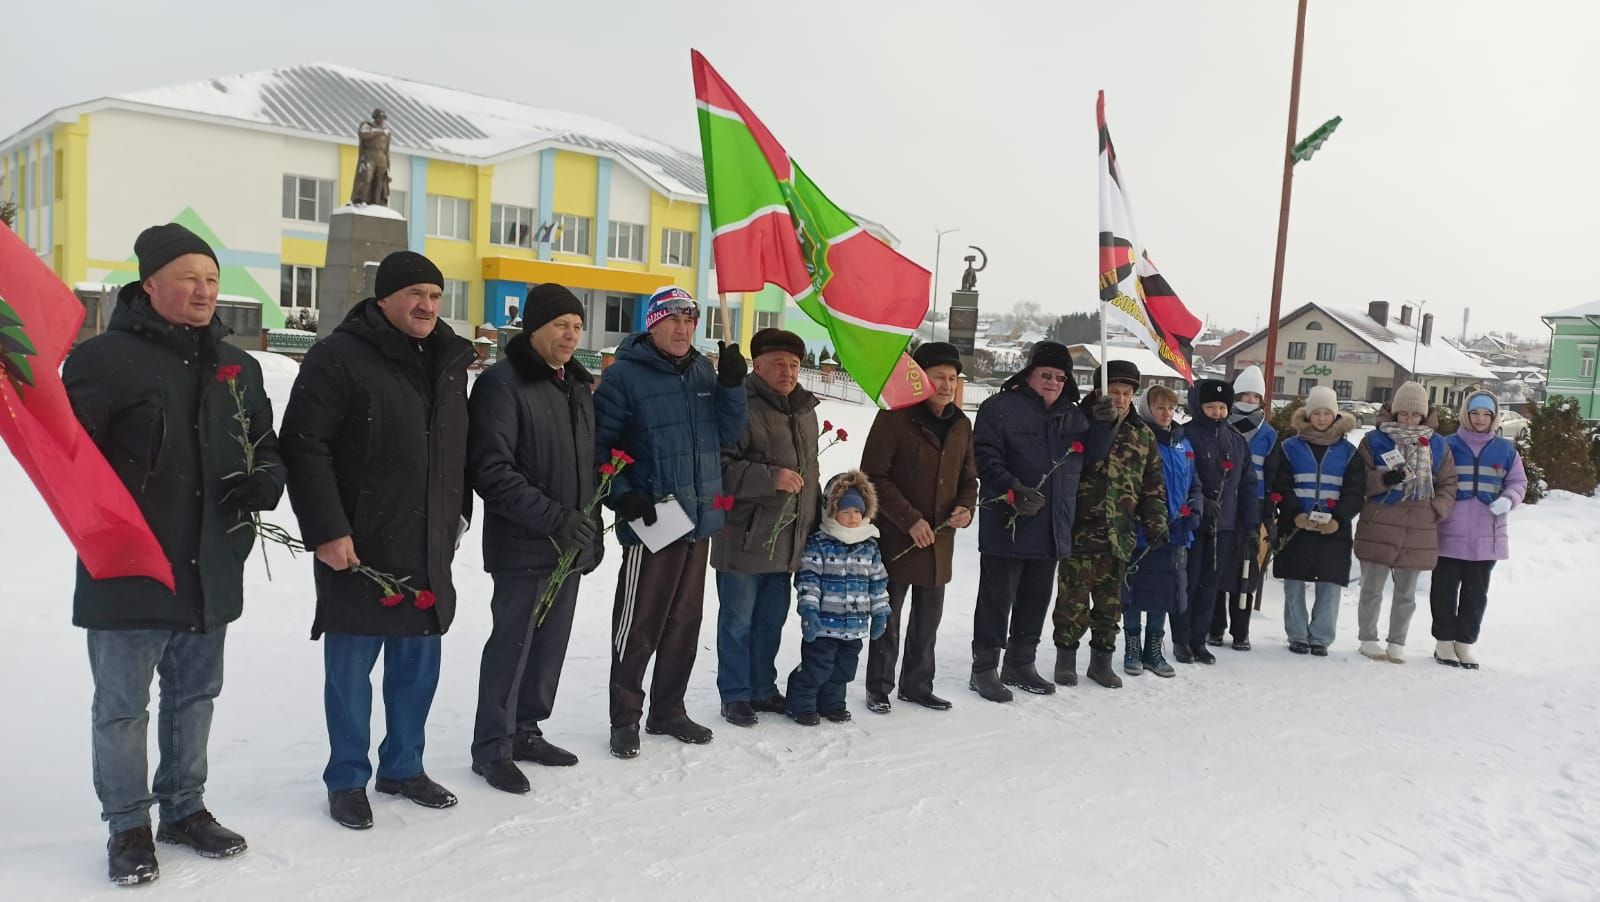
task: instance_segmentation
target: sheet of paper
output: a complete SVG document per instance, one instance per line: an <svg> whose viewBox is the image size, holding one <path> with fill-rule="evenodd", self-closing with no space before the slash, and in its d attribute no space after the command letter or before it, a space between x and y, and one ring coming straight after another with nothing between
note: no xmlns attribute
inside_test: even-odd
<svg viewBox="0 0 1600 902"><path fill-rule="evenodd" d="M681 504L675 498L669 497L657 503L655 510L656 520L654 524L648 526L641 520L628 521L629 526L652 553L658 552L673 542L685 536L694 528L694 524Z"/></svg>

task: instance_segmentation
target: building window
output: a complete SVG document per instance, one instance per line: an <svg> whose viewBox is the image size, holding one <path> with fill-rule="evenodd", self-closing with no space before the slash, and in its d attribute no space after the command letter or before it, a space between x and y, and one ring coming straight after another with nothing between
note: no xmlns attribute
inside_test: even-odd
<svg viewBox="0 0 1600 902"><path fill-rule="evenodd" d="M1319 342L1317 345L1317 361L1331 362L1336 360L1337 352L1337 347L1336 343L1326 342Z"/></svg>
<svg viewBox="0 0 1600 902"><path fill-rule="evenodd" d="M606 297L605 322L605 332L612 333L625 333L632 332L634 327L636 308L636 299L631 296L621 296L611 295Z"/></svg>
<svg viewBox="0 0 1600 902"><path fill-rule="evenodd" d="M389 192L388 207L391 209L404 215L408 215L408 192L403 189L393 189Z"/></svg>
<svg viewBox="0 0 1600 902"><path fill-rule="evenodd" d="M1323 330L1323 325L1318 321L1309 321L1305 327L1305 331L1319 331Z"/></svg>
<svg viewBox="0 0 1600 902"><path fill-rule="evenodd" d="M1285 390L1285 377L1281 376L1275 376L1273 382L1273 394L1278 395L1283 394Z"/></svg>
<svg viewBox="0 0 1600 902"><path fill-rule="evenodd" d="M1312 389L1316 388L1318 384L1318 380L1314 378L1303 378L1299 380L1298 395L1302 398L1306 397Z"/></svg>
<svg viewBox="0 0 1600 902"><path fill-rule="evenodd" d="M622 222L612 222L608 242L608 257L612 259L643 263L645 259L645 226L638 224Z"/></svg>
<svg viewBox="0 0 1600 902"><path fill-rule="evenodd" d="M1596 350L1596 346L1589 346L1580 348L1579 378L1592 378L1595 372Z"/></svg>
<svg viewBox="0 0 1600 902"><path fill-rule="evenodd" d="M63 150L54 150L52 172L54 184L54 199L59 200L64 200L64 173L65 167Z"/></svg>
<svg viewBox="0 0 1600 902"><path fill-rule="evenodd" d="M664 229L662 233L662 243L661 264L685 267L692 267L694 263L694 233L687 231L671 229Z"/></svg>
<svg viewBox="0 0 1600 902"><path fill-rule="evenodd" d="M777 311L757 311L755 314L755 327L758 331L762 329L771 328L780 328L780 323L781 313Z"/></svg>
<svg viewBox="0 0 1600 902"><path fill-rule="evenodd" d="M282 207L282 218L305 222L328 223L335 189L335 180L286 175L283 178Z"/></svg>
<svg viewBox="0 0 1600 902"><path fill-rule="evenodd" d="M714 341L724 339L722 306L719 304L703 307L707 329L706 334L708 338ZM736 311L730 310L731 315L729 323L733 341L739 341L739 328L740 322Z"/></svg>
<svg viewBox="0 0 1600 902"><path fill-rule="evenodd" d="M502 204L491 204L490 244L528 248L532 248L535 217L535 211L531 208Z"/></svg>
<svg viewBox="0 0 1600 902"><path fill-rule="evenodd" d="M1307 342L1291 342L1288 343L1287 354L1287 358L1293 360L1302 360L1306 358Z"/></svg>
<svg viewBox="0 0 1600 902"><path fill-rule="evenodd" d="M471 201L467 199L429 194L427 198L427 236L431 237L470 241Z"/></svg>
<svg viewBox="0 0 1600 902"><path fill-rule="evenodd" d="M440 306L440 317L449 320L463 321L467 319L468 307L467 302L470 283L462 280L445 279Z"/></svg>
<svg viewBox="0 0 1600 902"><path fill-rule="evenodd" d="M288 265L281 265L280 307L286 310L296 308L316 308L318 269L313 267Z"/></svg>
<svg viewBox="0 0 1600 902"><path fill-rule="evenodd" d="M565 214L557 214L555 218L555 236L552 242L552 249L558 252L581 255L591 255L590 235L591 219L587 217L582 217Z"/></svg>
<svg viewBox="0 0 1600 902"><path fill-rule="evenodd" d="M1334 380L1332 384L1337 397L1342 400L1348 400L1353 398L1353 383L1348 380Z"/></svg>

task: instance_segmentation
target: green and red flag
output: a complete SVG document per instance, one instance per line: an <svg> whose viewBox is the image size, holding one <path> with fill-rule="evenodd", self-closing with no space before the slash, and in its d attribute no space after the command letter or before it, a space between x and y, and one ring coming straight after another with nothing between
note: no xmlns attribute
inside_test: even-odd
<svg viewBox="0 0 1600 902"><path fill-rule="evenodd" d="M802 311L828 330L840 363L866 392L887 407L903 407L925 399L929 392L925 375L903 351L928 310L930 273L865 230L822 193L736 93L697 51L691 51L718 284L721 291L754 292L771 283L787 293Z"/></svg>
<svg viewBox="0 0 1600 902"><path fill-rule="evenodd" d="M85 317L84 305L10 228L0 227L0 434L68 536L89 574L97 579L143 575L173 589L172 567L131 495L76 418L59 372Z"/></svg>

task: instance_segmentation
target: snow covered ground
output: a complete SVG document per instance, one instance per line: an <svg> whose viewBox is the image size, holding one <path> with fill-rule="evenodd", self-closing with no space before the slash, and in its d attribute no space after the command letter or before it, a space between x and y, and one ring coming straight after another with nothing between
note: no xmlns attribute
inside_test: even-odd
<svg viewBox="0 0 1600 902"><path fill-rule="evenodd" d="M312 606L310 564L275 550L272 582L254 558L247 569L246 616L229 629L227 681L213 729L208 805L252 844L239 860L216 862L161 845L162 879L143 895L235 899L692 899L836 897L1158 899L1593 899L1600 866L1600 674L1593 651L1600 624L1593 582L1600 500L1561 495L1511 514L1514 558L1497 570L1476 674L1433 665L1424 578L1406 666L1369 662L1355 652L1355 586L1346 592L1339 638L1327 660L1289 655L1282 641L1281 590L1273 585L1254 626L1255 652L1220 651L1216 667L1180 666L1177 679L1131 678L1120 692L1089 685L1003 705L987 704L965 688L977 563L975 530L962 534L942 632L937 689L957 705L946 714L899 706L887 717L865 712L859 680L850 690L855 722L807 729L773 716L744 731L717 718L714 590L709 592L689 712L718 732L705 748L647 735L638 760L621 762L606 754L607 633L617 555L585 584L560 695L546 735L583 758L575 769L526 768L535 790L523 798L497 793L468 771L478 653L487 634L490 581L480 568L479 532L469 533L455 568L462 599L429 729L428 772L461 795L459 807L437 812L374 794L376 829L356 834L325 816L320 645L307 641ZM91 688L82 631L71 627L72 552L15 462L0 451L0 543L7 570L0 602L0 681L9 686L0 756L6 816L0 826L0 899L122 898L104 879L103 830L91 784L88 731ZM852 433L822 459L828 472L854 464L873 412L829 401L820 412ZM293 364L269 369L272 393L283 401ZM798 627L785 637L780 670L798 661Z"/></svg>

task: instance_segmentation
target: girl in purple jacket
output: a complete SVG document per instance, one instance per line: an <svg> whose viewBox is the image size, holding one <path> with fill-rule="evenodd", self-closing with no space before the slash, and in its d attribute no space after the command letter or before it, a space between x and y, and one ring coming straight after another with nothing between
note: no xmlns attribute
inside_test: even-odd
<svg viewBox="0 0 1600 902"><path fill-rule="evenodd" d="M1431 603L1437 663L1476 670L1479 665L1472 652L1486 607L1490 574L1496 561L1508 558L1506 514L1524 498L1527 482L1523 464L1512 441L1497 435L1500 418L1496 397L1487 391L1471 392L1462 403L1460 428L1446 439L1458 472L1457 501L1450 515L1438 525L1439 559L1432 578Z"/></svg>

